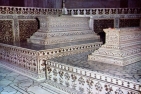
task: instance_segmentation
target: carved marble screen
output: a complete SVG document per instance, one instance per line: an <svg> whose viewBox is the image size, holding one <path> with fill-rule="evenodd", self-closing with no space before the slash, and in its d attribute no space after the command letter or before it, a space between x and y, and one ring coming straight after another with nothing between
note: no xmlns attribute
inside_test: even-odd
<svg viewBox="0 0 141 94"><path fill-rule="evenodd" d="M38 30L38 21L35 19L31 19L27 20L19 20L19 29L20 37L20 41L26 41L27 39L28 38L35 32Z"/></svg>
<svg viewBox="0 0 141 94"><path fill-rule="evenodd" d="M110 28L108 27L113 28L114 26L114 19L96 19L98 20L94 20L94 30L96 33L103 32L103 29L106 28ZM139 27L140 23L140 19L120 19L119 26L120 27Z"/></svg>
<svg viewBox="0 0 141 94"><path fill-rule="evenodd" d="M94 20L94 30L96 33L103 32L104 27L105 28L109 28L109 27L113 28L114 26L114 20L112 19L96 19L98 20Z"/></svg>
<svg viewBox="0 0 141 94"><path fill-rule="evenodd" d="M140 23L140 19L120 19L120 22L119 27L139 27Z"/></svg>
<svg viewBox="0 0 141 94"><path fill-rule="evenodd" d="M12 26L13 28L12 23L13 25L13 20L0 20L0 42L6 43L9 42L7 43L12 42L13 42L14 36L13 35L13 31Z"/></svg>

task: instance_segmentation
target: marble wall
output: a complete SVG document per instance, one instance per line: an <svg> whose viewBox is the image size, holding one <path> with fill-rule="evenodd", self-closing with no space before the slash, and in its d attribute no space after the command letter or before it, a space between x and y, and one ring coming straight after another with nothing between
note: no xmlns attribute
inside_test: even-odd
<svg viewBox="0 0 141 94"><path fill-rule="evenodd" d="M20 3L19 0L9 0L9 6L15 6L24 7L24 0L20 0Z"/></svg>
<svg viewBox="0 0 141 94"><path fill-rule="evenodd" d="M66 2L66 7L69 8L116 8L123 7L121 8L126 7L141 7L140 2L141 4L141 0L65 0ZM50 8L61 8L62 6L62 0L0 0L0 6L13 6L28 7L35 7Z"/></svg>
<svg viewBox="0 0 141 94"><path fill-rule="evenodd" d="M27 7L36 7L49 8L54 8L59 6L60 7L61 7L61 0L19 0L21 1L17 0L0 0L0 6L14 6ZM60 3L58 3L59 1Z"/></svg>
<svg viewBox="0 0 141 94"><path fill-rule="evenodd" d="M117 7L115 8L120 7L120 0L66 0L66 7L69 8L83 8L81 7L86 8L100 8L101 7L106 8L109 7L107 8Z"/></svg>
<svg viewBox="0 0 141 94"><path fill-rule="evenodd" d="M128 0L128 7L141 7L141 0Z"/></svg>
<svg viewBox="0 0 141 94"><path fill-rule="evenodd" d="M0 6L9 6L9 0L0 0Z"/></svg>

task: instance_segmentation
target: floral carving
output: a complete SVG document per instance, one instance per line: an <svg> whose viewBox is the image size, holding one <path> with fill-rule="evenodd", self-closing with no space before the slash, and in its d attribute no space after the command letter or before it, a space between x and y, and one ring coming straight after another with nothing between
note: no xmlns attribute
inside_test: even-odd
<svg viewBox="0 0 141 94"><path fill-rule="evenodd" d="M98 33L102 32L104 28L113 27L114 27L114 23L113 25L114 21L113 19L103 19L101 20L97 19L99 20L95 19L94 22L94 29L96 33ZM104 40L103 38L102 40ZM106 23L106 24L105 25L105 23Z"/></svg>
<svg viewBox="0 0 141 94"><path fill-rule="evenodd" d="M12 25L13 24L12 20L0 20L0 31L1 29L0 33L0 37L1 35L0 40L2 42L13 42L13 38Z"/></svg>
<svg viewBox="0 0 141 94"><path fill-rule="evenodd" d="M71 74L72 82L75 82L77 78L74 74Z"/></svg>
<svg viewBox="0 0 141 94"><path fill-rule="evenodd" d="M79 84L84 85L85 81L84 81L83 77L81 77L78 79L79 83Z"/></svg>
<svg viewBox="0 0 141 94"><path fill-rule="evenodd" d="M86 79L88 80L86 81L89 87L91 88L92 87L94 82L92 82L94 81L90 79Z"/></svg>
<svg viewBox="0 0 141 94"><path fill-rule="evenodd" d="M95 85L96 90L98 91L102 91L102 86L98 81Z"/></svg>
<svg viewBox="0 0 141 94"><path fill-rule="evenodd" d="M124 94L122 90L120 88L116 90L115 93L116 94Z"/></svg>
<svg viewBox="0 0 141 94"><path fill-rule="evenodd" d="M135 27L139 26L140 20L138 19L120 19L120 25L119 23L120 27L131 27L129 26Z"/></svg>
<svg viewBox="0 0 141 94"><path fill-rule="evenodd" d="M113 90L111 86L109 85L105 85L106 94L111 94Z"/></svg>
<svg viewBox="0 0 141 94"><path fill-rule="evenodd" d="M24 41L28 38L35 32L38 30L38 21L36 20L19 20L19 25L20 37L20 41Z"/></svg>
<svg viewBox="0 0 141 94"><path fill-rule="evenodd" d="M64 72L63 71L59 71L59 75L62 79Z"/></svg>
<svg viewBox="0 0 141 94"><path fill-rule="evenodd" d="M70 78L69 74L67 73L64 74L66 80L69 80Z"/></svg>

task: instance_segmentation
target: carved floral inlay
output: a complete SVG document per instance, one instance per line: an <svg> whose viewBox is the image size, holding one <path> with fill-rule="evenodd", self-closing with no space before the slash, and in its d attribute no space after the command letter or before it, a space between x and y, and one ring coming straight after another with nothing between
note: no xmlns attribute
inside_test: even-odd
<svg viewBox="0 0 141 94"><path fill-rule="evenodd" d="M35 19L32 19L28 20L19 20L19 27L20 37L20 41L26 41L27 39L28 38L35 32L38 30L38 23L36 19L34 20Z"/></svg>
<svg viewBox="0 0 141 94"><path fill-rule="evenodd" d="M13 21L11 20L0 20L0 41L5 43L6 41L6 43L9 42L13 42L14 38L13 33L13 26L12 28Z"/></svg>

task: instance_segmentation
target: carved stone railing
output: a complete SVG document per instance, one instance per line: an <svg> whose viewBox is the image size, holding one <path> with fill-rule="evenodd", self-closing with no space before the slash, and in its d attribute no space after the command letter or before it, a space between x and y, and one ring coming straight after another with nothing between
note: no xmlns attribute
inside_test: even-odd
<svg viewBox="0 0 141 94"><path fill-rule="evenodd" d="M106 28L108 28L112 26L112 28L119 28L120 26L120 24L125 24L127 23L122 23L121 19L122 21L122 19L126 19L128 23L128 19L130 20L130 24L131 23L135 22L131 20L134 19L132 20L137 19L136 24L140 24L136 26L141 26L141 8L75 8L77 9L73 8L75 9L67 9L68 15L76 16L87 17L91 17L90 23L90 27L96 32L98 33L103 31L102 29ZM113 24L112 22L113 25L109 24L111 25L107 25L107 23L103 23L106 25L99 25L101 24L100 22L96 23L95 20L108 20L106 19L113 20ZM95 26L96 27L97 29L95 30ZM99 29L101 29L100 31L98 30L96 30ZM135 25L131 26L134 27L134 26ZM124 25L127 26L129 25ZM101 27L99 28L98 28L97 27Z"/></svg>
<svg viewBox="0 0 141 94"><path fill-rule="evenodd" d="M136 17L140 15L141 15L141 8L75 8L77 9L73 8L75 9L67 9L68 16L69 15L82 15L89 16L87 15L91 16L104 15L124 15L122 14L127 15L131 14L134 15ZM5 6L1 6L0 9L0 15L3 14L7 14L5 15L9 14L12 15L10 14L26 15L42 15L57 14L62 14L62 9L52 8L44 8L28 7L19 7Z"/></svg>
<svg viewBox="0 0 141 94"><path fill-rule="evenodd" d="M11 7L7 6L9 7L5 6L1 6L0 9L0 15L3 14L8 14L12 15L12 14L16 15L14 14L23 15L33 15L31 16L36 15L44 15L57 14L61 14L62 13L62 9L50 8L42 8L28 7L13 7L9 6Z"/></svg>
<svg viewBox="0 0 141 94"><path fill-rule="evenodd" d="M140 14L141 16L141 8L80 8L78 9L67 9L69 15L94 15L92 16L97 15L114 15L127 14L125 15L130 14Z"/></svg>
<svg viewBox="0 0 141 94"><path fill-rule="evenodd" d="M43 69L40 68L41 64L38 58L39 56L39 52L34 50L24 48L10 45L0 43L0 59L4 61L3 62L1 60L1 63L3 63L4 67L6 67L10 69L18 72L34 79L40 79L40 80L44 79L44 72L43 74L41 70Z"/></svg>
<svg viewBox="0 0 141 94"><path fill-rule="evenodd" d="M84 68L81 68L67 64L63 64L62 62L52 61L54 60L49 60L47 61L46 62L46 69L47 77L46 83L57 88L66 92L69 94L109 94L107 93L114 94L140 94L141 89L140 88L140 83L121 78L115 77L112 76L107 74L101 73L98 71L92 71L88 69L88 70Z"/></svg>

